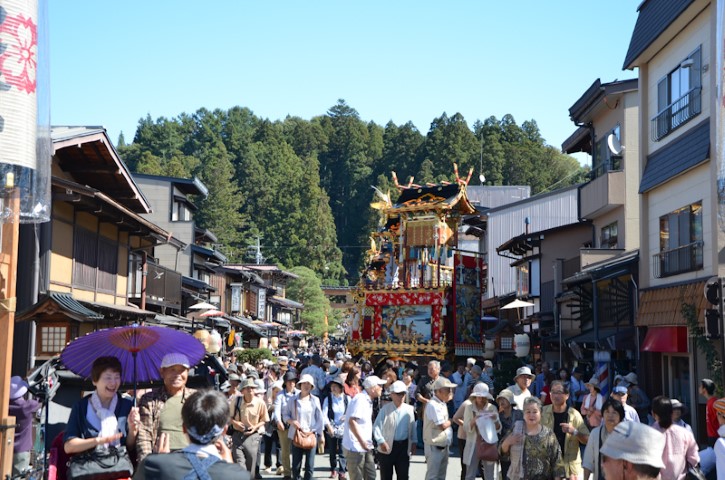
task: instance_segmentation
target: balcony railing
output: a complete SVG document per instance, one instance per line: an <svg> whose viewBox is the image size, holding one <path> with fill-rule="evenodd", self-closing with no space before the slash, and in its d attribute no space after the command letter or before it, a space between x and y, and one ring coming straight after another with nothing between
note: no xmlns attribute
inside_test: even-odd
<svg viewBox="0 0 725 480"><path fill-rule="evenodd" d="M182 275L178 272L156 264L149 261L147 264L146 299L147 303L151 303L175 309L181 309L182 294L181 290L182 280ZM139 258L132 258L129 263L128 298L132 300L141 298L142 274L141 268L143 264Z"/></svg>
<svg viewBox="0 0 725 480"><path fill-rule="evenodd" d="M697 241L672 249L663 251L652 256L653 264L653 272L655 278L662 278L682 273L698 270L703 268L703 241Z"/></svg>
<svg viewBox="0 0 725 480"><path fill-rule="evenodd" d="M687 92L681 97L666 107L651 120L651 138L655 143L697 115L701 112L701 87L695 87Z"/></svg>
<svg viewBox="0 0 725 480"><path fill-rule="evenodd" d="M600 163L589 172L589 178L593 180L612 171L622 171L622 156L611 156L611 157Z"/></svg>

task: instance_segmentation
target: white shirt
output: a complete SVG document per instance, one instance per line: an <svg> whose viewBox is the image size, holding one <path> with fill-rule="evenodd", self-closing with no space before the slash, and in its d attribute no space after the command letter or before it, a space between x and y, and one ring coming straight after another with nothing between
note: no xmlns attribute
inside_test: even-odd
<svg viewBox="0 0 725 480"><path fill-rule="evenodd" d="M449 418L447 405L434 395L427 404L425 408L425 416L436 425L440 425L446 422ZM453 429L449 426L446 430L446 434L449 447L452 443Z"/></svg>
<svg viewBox="0 0 725 480"><path fill-rule="evenodd" d="M638 414L636 410L632 407L629 405L625 403L623 403L623 405L625 413L625 420L631 421L635 422L640 423L640 419Z"/></svg>
<svg viewBox="0 0 725 480"><path fill-rule="evenodd" d="M360 444L357 437L351 432L350 425L350 421L355 421L358 432L363 440L368 443L367 447L372 449L373 422L372 417L373 412L372 407L372 402L366 390L354 397L348 405L347 413L344 424L343 439L343 447L349 451L361 453L366 451Z"/></svg>
<svg viewBox="0 0 725 480"><path fill-rule="evenodd" d="M522 391L520 387L516 384L515 384L508 387L507 390L511 391L514 397L514 401L518 409L522 411L525 409L523 405L525 399L532 396L531 392L528 390Z"/></svg>

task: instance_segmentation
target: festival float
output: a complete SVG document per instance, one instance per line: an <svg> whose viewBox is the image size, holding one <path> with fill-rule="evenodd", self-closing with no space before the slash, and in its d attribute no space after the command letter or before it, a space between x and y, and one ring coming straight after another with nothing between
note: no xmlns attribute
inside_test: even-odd
<svg viewBox="0 0 725 480"><path fill-rule="evenodd" d="M456 182L415 185L412 178L407 185L399 184L396 174L392 173L393 181L400 194L394 204L389 195L375 188L379 200L370 205L380 212L380 224L371 235L367 263L355 292L355 303L347 346L352 354L360 354L374 361L386 358L397 358L406 360L451 359L456 356L482 355L484 349L481 316L481 297L487 277L486 266L480 253L460 250L458 246L458 231L463 217L477 212L465 193L472 171L465 179L458 176L458 167L454 165Z"/></svg>

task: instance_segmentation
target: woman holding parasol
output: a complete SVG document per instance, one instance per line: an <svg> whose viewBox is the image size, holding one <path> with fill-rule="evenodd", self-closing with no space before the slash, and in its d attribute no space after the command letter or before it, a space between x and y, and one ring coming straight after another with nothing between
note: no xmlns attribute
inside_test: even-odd
<svg viewBox="0 0 725 480"><path fill-rule="evenodd" d="M122 397L118 390L121 385L122 371L121 363L115 356L97 357L93 363L91 371L91 379L95 389L92 393L79 401L73 406L64 436L64 451L69 454L74 454L105 446L126 446L129 451L135 447L140 420L138 409L134 407L131 399Z"/></svg>

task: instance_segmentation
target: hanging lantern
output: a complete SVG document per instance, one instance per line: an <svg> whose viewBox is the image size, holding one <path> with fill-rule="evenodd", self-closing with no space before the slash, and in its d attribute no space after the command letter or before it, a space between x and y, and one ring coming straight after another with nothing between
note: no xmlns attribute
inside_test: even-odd
<svg viewBox="0 0 725 480"><path fill-rule="evenodd" d="M0 0L0 184L18 189L20 201L18 214L21 222L38 223L49 221L50 212L50 164L52 147L50 135L49 70L47 39L47 1L39 0ZM0 214L0 222L9 221L13 218L6 205Z"/></svg>
<svg viewBox="0 0 725 480"><path fill-rule="evenodd" d="M530 337L526 334L515 334L514 337L514 344L515 356L520 358L528 356L530 349Z"/></svg>
<svg viewBox="0 0 725 480"><path fill-rule="evenodd" d="M279 338L275 336L270 339L270 344L271 348L276 350L277 349L279 348Z"/></svg>
<svg viewBox="0 0 725 480"><path fill-rule="evenodd" d="M259 345L258 347L262 349L269 348L269 342L267 338L266 337L262 337L259 341Z"/></svg>
<svg viewBox="0 0 725 480"><path fill-rule="evenodd" d="M494 339L490 339L486 338L484 343L484 347L483 358L486 359L493 359L495 356L495 343Z"/></svg>

